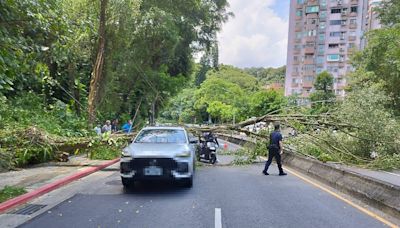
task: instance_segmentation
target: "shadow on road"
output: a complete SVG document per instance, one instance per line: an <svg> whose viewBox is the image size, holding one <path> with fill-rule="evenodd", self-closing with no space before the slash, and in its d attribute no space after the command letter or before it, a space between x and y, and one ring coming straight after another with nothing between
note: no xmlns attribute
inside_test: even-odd
<svg viewBox="0 0 400 228"><path fill-rule="evenodd" d="M147 181L145 182L135 182L134 186L130 188L125 188L123 189L123 193L127 194L136 195L150 195L161 194L165 195L174 194L174 195L178 193L181 194L189 193L192 189L190 188L186 188L179 183L178 183L171 181ZM121 185L122 187L122 182Z"/></svg>

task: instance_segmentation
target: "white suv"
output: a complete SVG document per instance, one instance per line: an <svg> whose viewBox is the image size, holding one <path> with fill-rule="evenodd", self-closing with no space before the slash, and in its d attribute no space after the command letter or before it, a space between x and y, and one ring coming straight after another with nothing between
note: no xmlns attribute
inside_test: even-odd
<svg viewBox="0 0 400 228"><path fill-rule="evenodd" d="M185 129L181 127L144 127L139 133L134 140L128 147L124 148L121 157L120 167L122 182L125 187L133 187L135 181L150 180L163 180L167 179L176 180L183 183L187 187L192 187L193 183L193 176L195 168L195 153L197 140L190 139Z"/></svg>

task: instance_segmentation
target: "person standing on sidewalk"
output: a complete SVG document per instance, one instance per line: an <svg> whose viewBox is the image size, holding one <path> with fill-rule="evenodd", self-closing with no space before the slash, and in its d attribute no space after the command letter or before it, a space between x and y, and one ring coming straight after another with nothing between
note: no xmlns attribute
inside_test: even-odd
<svg viewBox="0 0 400 228"><path fill-rule="evenodd" d="M281 161L281 155L283 152L283 144L282 139L283 141L282 135L280 132L280 127L279 123L275 123L274 126L275 130L271 133L270 138L270 143L268 147L269 152L268 155L268 159L262 172L265 175L269 175L268 170L273 158L275 157L276 162L278 166L279 171L279 175L281 176L288 175L283 171Z"/></svg>

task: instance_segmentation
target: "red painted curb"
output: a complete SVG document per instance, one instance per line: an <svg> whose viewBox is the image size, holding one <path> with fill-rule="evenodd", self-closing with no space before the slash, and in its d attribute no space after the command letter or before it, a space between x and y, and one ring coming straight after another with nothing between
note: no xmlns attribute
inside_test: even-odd
<svg viewBox="0 0 400 228"><path fill-rule="evenodd" d="M27 202L28 201L54 190L73 181L91 174L95 172L105 168L118 162L120 160L119 158L104 163L100 165L95 167L91 167L79 172L66 177L52 183L46 185L27 193L12 199L6 201L0 204L0 213Z"/></svg>

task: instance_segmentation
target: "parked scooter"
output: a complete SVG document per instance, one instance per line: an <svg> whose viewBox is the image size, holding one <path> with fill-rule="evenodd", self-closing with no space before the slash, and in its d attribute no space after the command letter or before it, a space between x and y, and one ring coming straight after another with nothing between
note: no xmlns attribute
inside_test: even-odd
<svg viewBox="0 0 400 228"><path fill-rule="evenodd" d="M206 134L199 138L200 146L197 157L198 161L205 160L212 164L215 164L217 160L217 149L219 146L218 142L216 137L213 136L211 132L210 133L206 133Z"/></svg>

